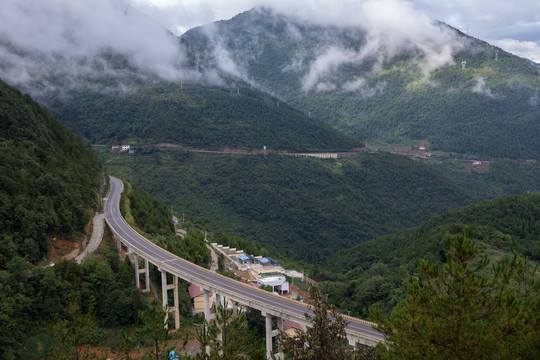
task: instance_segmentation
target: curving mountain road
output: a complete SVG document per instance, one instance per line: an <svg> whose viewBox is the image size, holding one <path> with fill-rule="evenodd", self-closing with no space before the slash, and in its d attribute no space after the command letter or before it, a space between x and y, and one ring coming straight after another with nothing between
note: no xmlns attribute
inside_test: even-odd
<svg viewBox="0 0 540 360"><path fill-rule="evenodd" d="M98 248L101 243L103 235L103 231L104 219L105 218L104 214L97 214L97 212L93 220L93 230L91 238L87 246L80 255L75 258L75 261L80 264L86 256L88 254L94 252Z"/></svg>
<svg viewBox="0 0 540 360"><path fill-rule="evenodd" d="M131 251L138 254L161 269L190 282L194 283L207 290L213 291L245 305L282 318L286 318L306 324L304 313L311 313L310 308L305 304L248 286L242 283L212 272L185 260L159 247L143 237L127 224L120 212L120 197L123 190L123 182L117 178L110 176L110 190L104 211L107 223L115 234L129 247ZM346 329L348 335L367 345L373 345L384 340L383 334L372 328L373 324L360 319L344 316L349 323Z"/></svg>

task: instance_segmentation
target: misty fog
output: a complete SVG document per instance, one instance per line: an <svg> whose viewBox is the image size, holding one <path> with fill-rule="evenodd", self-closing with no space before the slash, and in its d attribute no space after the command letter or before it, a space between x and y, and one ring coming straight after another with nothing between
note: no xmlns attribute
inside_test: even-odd
<svg viewBox="0 0 540 360"><path fill-rule="evenodd" d="M174 80L193 75L181 67L186 60L177 38L156 22L132 7L122 0L24 0L3 0L0 27L0 77L13 84L25 87L33 80L39 80L46 84L68 86L82 76L105 75L122 76L118 69L111 62L111 56L121 55L129 62L128 66L143 74L151 75L170 80Z"/></svg>
<svg viewBox="0 0 540 360"><path fill-rule="evenodd" d="M187 66L187 55L178 38L151 18L132 7L131 3L121 0L24 0L3 0L0 27L0 77L14 85L37 92L36 81L44 88L58 86L66 87L75 86L81 77L110 76L120 77L135 73L139 76L156 76L165 80L200 79L202 74ZM355 49L333 40L321 43L317 53L309 54L300 51L283 66L283 71L299 71L303 72L301 89L321 91L336 89L331 79L343 64L361 64L368 59L373 64L372 71L378 71L385 62L405 51L418 54L415 59L427 78L432 70L454 63L453 55L464 47L466 40L450 27L442 25L416 9L412 4L399 0L331 1L327 0L296 2L275 0L261 2L277 14L281 14L291 21L288 27L290 37L299 37L297 24L329 26L339 29L358 29L365 33L365 42L361 48ZM234 57L214 26L209 25L204 28L213 49L213 56L221 71L250 80L246 70ZM359 75L341 88L351 91L362 90L366 96L385 89L381 84L377 89L368 89ZM115 67L118 54L129 63ZM217 79L214 73L206 78ZM258 54L248 54L253 60Z"/></svg>

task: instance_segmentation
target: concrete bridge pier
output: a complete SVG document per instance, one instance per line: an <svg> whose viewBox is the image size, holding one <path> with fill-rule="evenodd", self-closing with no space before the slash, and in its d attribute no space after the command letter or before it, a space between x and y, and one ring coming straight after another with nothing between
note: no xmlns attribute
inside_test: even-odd
<svg viewBox="0 0 540 360"><path fill-rule="evenodd" d="M216 309L220 305L225 306L226 302L226 298L220 294L216 292L215 293L215 305ZM221 330L220 324L216 322L216 324L218 327L219 331L217 337L218 342L221 343L222 343L223 339L222 328ZM217 316L217 312L216 310L216 315L215 313L212 318L216 318Z"/></svg>
<svg viewBox="0 0 540 360"><path fill-rule="evenodd" d="M283 331L283 319L279 317L276 317L277 321L277 329L275 330L272 329L272 315L267 313L261 312L261 314L265 317L266 333L266 349L267 359L272 359L273 345L273 337L277 336L280 330ZM283 359L284 357L282 350L275 354L275 359Z"/></svg>
<svg viewBox="0 0 540 360"><path fill-rule="evenodd" d="M178 284L178 277L173 274L173 283L168 285L167 276L167 272L161 269L160 268L162 280L162 301L164 310L167 311L167 315L165 318L165 326L167 326L168 318L168 313L174 313L175 325L175 329L178 329L180 326L179 305ZM173 290L174 299L173 301L174 303L172 307L168 307L168 290Z"/></svg>
<svg viewBox="0 0 540 360"><path fill-rule="evenodd" d="M149 292L151 291L150 287L149 268L149 262L147 259L143 259L144 261L144 268L140 269L138 268L139 264L138 261L136 265L137 267L137 272L138 270L136 277L137 283L139 280L139 275L144 273L145 275L145 284L144 289L141 290L144 292Z"/></svg>
<svg viewBox="0 0 540 360"><path fill-rule="evenodd" d="M203 289L204 297L204 314L205 320L209 322L211 320L210 307L210 299L209 290Z"/></svg>
<svg viewBox="0 0 540 360"><path fill-rule="evenodd" d="M133 255L133 260L135 280L135 284L138 289L141 289L140 282L140 274L144 273L145 275L145 284L144 289L141 290L144 292L149 292L150 290L149 267L149 261L139 256L139 254L133 252L132 257ZM141 269L139 268L140 264L140 257L144 262L144 268Z"/></svg>
<svg viewBox="0 0 540 360"><path fill-rule="evenodd" d="M116 245L118 250L118 252L124 251L122 250L128 251L128 255L132 254L131 253L130 248L128 243L122 241L121 237L119 236L115 233L113 233L113 241L116 241Z"/></svg>
<svg viewBox="0 0 540 360"><path fill-rule="evenodd" d="M203 289L204 297L204 314L205 320L209 323L211 319L210 308L210 299L209 290L205 289ZM205 350L206 354L210 354L210 346L207 345Z"/></svg>
<svg viewBox="0 0 540 360"><path fill-rule="evenodd" d="M265 315L266 333L266 349L267 359L271 359L272 355L273 346L272 341L272 316L269 314L263 314L264 317Z"/></svg>
<svg viewBox="0 0 540 360"><path fill-rule="evenodd" d="M278 335L280 331L283 331L283 318L279 317L276 317L277 323L277 329L272 331L272 336L274 337ZM284 358L284 355L282 350L283 349L279 348L277 353L275 354L275 358L281 360L285 359Z"/></svg>
<svg viewBox="0 0 540 360"><path fill-rule="evenodd" d="M356 347L357 343L357 339L355 337L348 335L347 336L348 342L352 347Z"/></svg>

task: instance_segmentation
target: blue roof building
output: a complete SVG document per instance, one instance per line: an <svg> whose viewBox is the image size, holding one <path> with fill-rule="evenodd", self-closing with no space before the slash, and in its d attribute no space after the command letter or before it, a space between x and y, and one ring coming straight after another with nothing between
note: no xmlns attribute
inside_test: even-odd
<svg viewBox="0 0 540 360"><path fill-rule="evenodd" d="M244 264L248 264L250 262L251 258L250 256L243 254L245 255L240 255L238 258L240 263Z"/></svg>

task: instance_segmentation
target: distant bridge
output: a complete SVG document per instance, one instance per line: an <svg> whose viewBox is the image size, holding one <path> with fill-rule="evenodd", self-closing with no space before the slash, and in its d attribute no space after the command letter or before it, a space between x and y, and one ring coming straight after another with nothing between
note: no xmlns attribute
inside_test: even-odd
<svg viewBox="0 0 540 360"><path fill-rule="evenodd" d="M204 314L207 320L211 319L209 304L209 292L216 294L216 301L226 298L248 307L259 310L266 320L266 347L268 359L272 351L272 339L279 330L272 330L272 317L277 317L278 328L282 329L283 319L291 320L308 326L312 325L304 317L304 313L313 314L312 310L306 304L276 295L269 292L254 288L238 281L217 274L185 260L163 249L146 239L127 224L120 212L120 199L123 188L123 182L117 178L110 176L110 191L106 202L104 211L108 225L114 234L119 249L125 247L133 259L136 284L139 289L141 281L140 275L144 274L144 291L149 291L149 263L156 265L161 272L163 306L174 314L176 329L180 324L179 311L178 278L183 279L200 287L204 293L205 309ZM383 334L372 328L375 324L356 318L343 316L349 323L346 328L346 333L350 344L354 345L358 343L369 346L373 346L385 340ZM169 290L173 290L174 296L174 304L169 307L167 294Z"/></svg>

